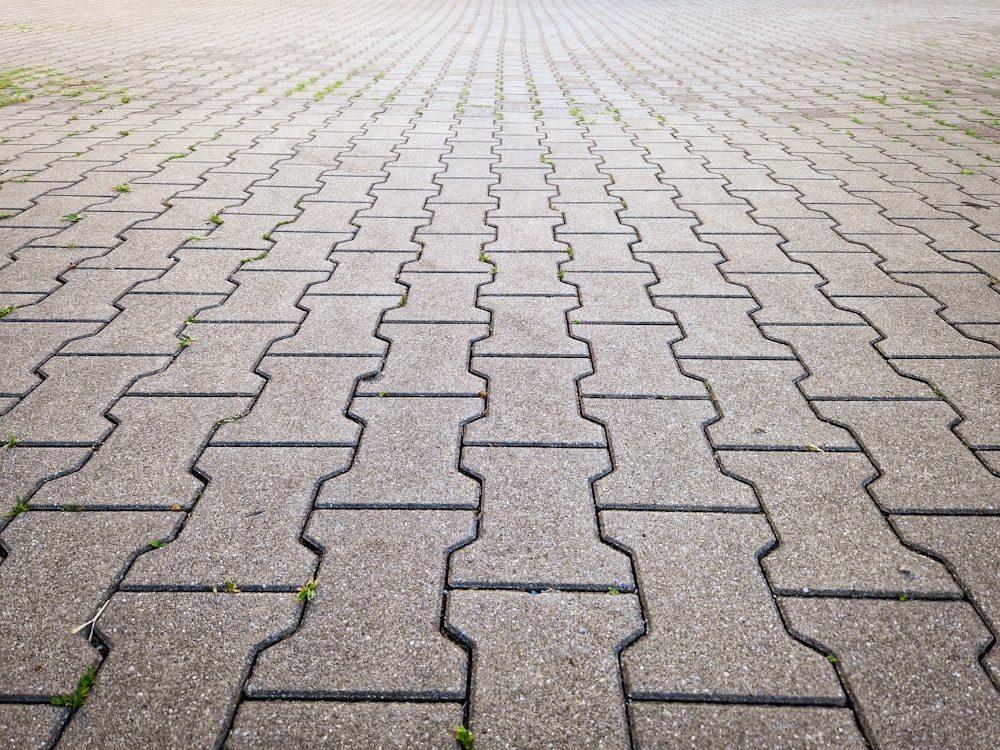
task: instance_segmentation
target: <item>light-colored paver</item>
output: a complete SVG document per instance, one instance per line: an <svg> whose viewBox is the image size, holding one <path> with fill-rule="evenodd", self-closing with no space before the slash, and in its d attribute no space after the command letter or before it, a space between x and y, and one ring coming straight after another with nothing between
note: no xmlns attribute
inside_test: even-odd
<svg viewBox="0 0 1000 750"><path fill-rule="evenodd" d="M471 748L831 748L995 750L1000 689L997 532L1000 496L1000 0L869 2L578 0L109 3L0 3L0 666L0 747L408 747Z"/></svg>

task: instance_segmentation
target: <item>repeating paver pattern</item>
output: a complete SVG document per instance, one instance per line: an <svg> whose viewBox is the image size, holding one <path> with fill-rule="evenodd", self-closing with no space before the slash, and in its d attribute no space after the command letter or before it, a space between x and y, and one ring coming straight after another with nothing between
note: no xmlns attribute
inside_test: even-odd
<svg viewBox="0 0 1000 750"><path fill-rule="evenodd" d="M866 2L583 0L464 0L114 4L0 3L0 499L0 747L683 748L994 748L1000 735L1000 64L998 0Z"/></svg>

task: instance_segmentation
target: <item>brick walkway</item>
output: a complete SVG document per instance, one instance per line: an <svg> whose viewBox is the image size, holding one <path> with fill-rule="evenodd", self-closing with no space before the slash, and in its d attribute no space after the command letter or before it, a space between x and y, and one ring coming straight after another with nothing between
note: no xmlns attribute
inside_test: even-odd
<svg viewBox="0 0 1000 750"><path fill-rule="evenodd" d="M475 748L875 748L992 750L1000 731L1000 286L1000 0L796 0L401 0L31 3L0 0L0 434L0 542L0 748L456 748L456 726L472 731Z"/></svg>

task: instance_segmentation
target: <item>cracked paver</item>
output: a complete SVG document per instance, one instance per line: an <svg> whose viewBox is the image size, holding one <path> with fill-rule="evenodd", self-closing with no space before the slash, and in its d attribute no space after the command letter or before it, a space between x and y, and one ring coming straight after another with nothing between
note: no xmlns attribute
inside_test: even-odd
<svg viewBox="0 0 1000 750"><path fill-rule="evenodd" d="M925 3L601 0L449 0L268 4L259 0L121 5L0 2L0 748L458 748L457 726L472 732L475 748L994 749L1000 726L1000 314L1000 0Z"/></svg>

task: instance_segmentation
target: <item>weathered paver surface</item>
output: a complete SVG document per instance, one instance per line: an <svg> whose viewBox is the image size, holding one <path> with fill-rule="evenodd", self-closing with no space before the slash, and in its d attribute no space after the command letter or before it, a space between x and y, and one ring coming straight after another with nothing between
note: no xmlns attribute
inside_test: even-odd
<svg viewBox="0 0 1000 750"><path fill-rule="evenodd" d="M993 750L1000 737L1000 0L759 0L399 0L29 3L0 0L0 443L0 748L456 748L456 726L472 731L475 748L844 748Z"/></svg>

